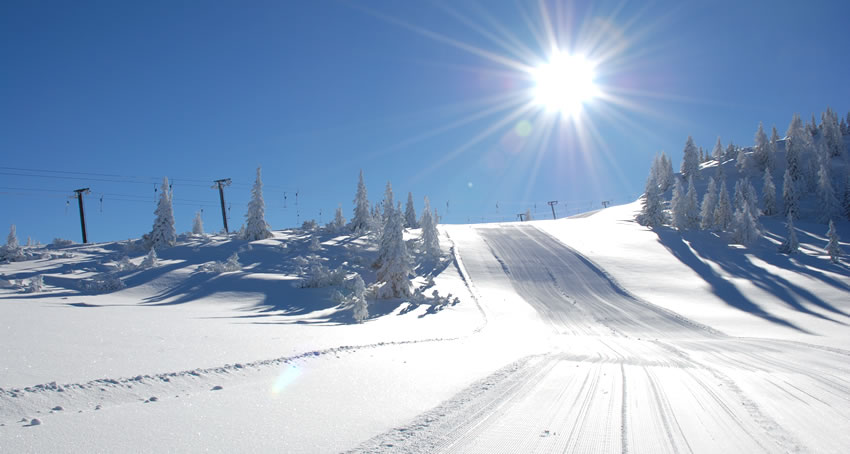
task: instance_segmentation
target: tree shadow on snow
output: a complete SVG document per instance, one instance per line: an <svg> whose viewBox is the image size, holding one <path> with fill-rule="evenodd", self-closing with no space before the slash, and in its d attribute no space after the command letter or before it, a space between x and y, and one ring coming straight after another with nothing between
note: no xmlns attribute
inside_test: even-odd
<svg viewBox="0 0 850 454"><path fill-rule="evenodd" d="M811 304L839 316L850 317L847 313L831 305L808 290L754 264L741 250L730 247L724 240L709 232L686 232L682 233L666 228L656 230L659 242L684 264L691 268L711 286L714 294L731 306L771 322L809 334L814 334L789 321L772 314L744 295L733 283L714 271L708 262L715 264L731 277L748 280L761 289L773 295L793 309L811 316L843 325L846 323L807 308L806 304ZM850 290L847 285L829 277L822 273L796 263L787 256L778 253L774 244L762 238L745 251L755 254L760 259L774 266L814 277L844 290ZM823 262L811 265L826 266ZM806 260L819 260L809 256Z"/></svg>

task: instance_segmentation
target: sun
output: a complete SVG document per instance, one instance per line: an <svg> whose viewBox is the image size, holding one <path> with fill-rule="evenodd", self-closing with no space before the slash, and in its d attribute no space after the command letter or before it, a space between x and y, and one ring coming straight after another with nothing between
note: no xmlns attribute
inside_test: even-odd
<svg viewBox="0 0 850 454"><path fill-rule="evenodd" d="M595 81L595 65L581 55L558 52L553 54L549 61L533 69L531 75L535 84L533 91L533 97L536 104L544 107L548 111L570 116L580 113L584 105L598 96L599 89Z"/></svg>

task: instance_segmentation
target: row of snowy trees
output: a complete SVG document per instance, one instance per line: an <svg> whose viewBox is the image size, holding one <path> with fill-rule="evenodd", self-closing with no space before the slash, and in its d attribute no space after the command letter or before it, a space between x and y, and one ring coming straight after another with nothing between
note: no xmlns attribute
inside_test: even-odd
<svg viewBox="0 0 850 454"><path fill-rule="evenodd" d="M780 213L772 172L777 166L776 158L781 147L785 154L782 188L782 214L789 222L789 241L793 230L793 221L800 216L800 200L802 196L814 196L816 203L817 220L830 224L830 235L836 234L831 220L850 216L850 174L846 158L846 147L843 136L850 132L844 119L840 120L830 108L822 114L821 125L804 125L799 116L794 114L784 139L779 139L775 126L769 140L761 123L756 131L754 148L735 150L732 146L724 152L719 138L710 159L697 148L690 136L686 142L679 176L673 174L671 160L663 153L654 160L647 181L642 210L636 218L641 224L654 227L669 223L678 230L705 229L730 232L737 243L750 244L761 235L760 216L771 216ZM726 183L724 162L728 162L733 154L737 173L733 199L730 199ZM715 168L715 175L708 178L707 188L700 204L694 181L701 177L700 172L711 167ZM753 173L761 176L763 181L761 203L749 177ZM672 196L667 212L664 194L672 186ZM844 189L842 198L834 183L843 182ZM716 163L700 165L700 161L712 160ZM783 250L797 249L784 245Z"/></svg>
<svg viewBox="0 0 850 454"><path fill-rule="evenodd" d="M387 183L382 203L371 209L362 171L361 169L354 201L354 217L349 225L350 230L356 235L370 234L378 240L378 255L373 265L377 270L377 297L382 298L406 297L411 295L411 259L403 236L405 228L422 228L421 239L422 247L427 257L436 258L441 255L437 225L437 211L432 212L428 196L424 200L424 206L421 219L417 220L412 196L409 192L406 205L403 211L400 203L395 203L391 182Z"/></svg>

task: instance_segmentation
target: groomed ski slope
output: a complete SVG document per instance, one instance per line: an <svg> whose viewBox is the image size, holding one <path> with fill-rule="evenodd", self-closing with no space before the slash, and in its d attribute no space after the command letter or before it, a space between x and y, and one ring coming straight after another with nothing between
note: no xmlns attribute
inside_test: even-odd
<svg viewBox="0 0 850 454"><path fill-rule="evenodd" d="M409 424L370 440L355 451L371 452L650 452L843 452L850 444L850 354L845 351L782 340L732 337L635 297L587 258L534 226L517 224L450 229L454 238L464 236L458 251L473 283L482 291L482 299L492 303L520 298L532 305L553 334L549 352L528 357L483 380ZM522 331L514 331L514 341L523 342ZM498 284L508 280L511 290Z"/></svg>

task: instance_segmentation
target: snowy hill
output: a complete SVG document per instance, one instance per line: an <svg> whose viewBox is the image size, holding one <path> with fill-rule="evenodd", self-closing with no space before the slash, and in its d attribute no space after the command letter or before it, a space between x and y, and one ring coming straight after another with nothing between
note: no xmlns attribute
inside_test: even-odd
<svg viewBox="0 0 850 454"><path fill-rule="evenodd" d="M174 246L157 250L155 260L142 240L84 245L22 247L16 261L0 264L0 318L3 322L0 386L0 450L12 452L176 451L427 452L675 451L717 452L844 451L850 444L850 277L846 262L831 263L825 251L827 225L818 221L815 195L803 196L795 226L801 249L790 256L777 251L787 232L782 216L760 216L763 235L747 246L737 245L730 233L711 229L678 230L668 225L648 228L635 222L642 200L569 219L520 223L440 226L441 257L430 256L421 241L421 229L404 230L416 294L383 300L367 293L369 317L357 323L350 284L355 273L370 287L377 281L378 237L330 228L274 231L269 238L249 242L236 235L181 235ZM723 160L727 186L749 177L761 200L761 171ZM701 199L717 169L716 162L703 163L693 184ZM835 220L845 255L850 222ZM782 146L777 148L776 173L783 172ZM847 164L835 157L831 164L837 175ZM662 195L668 209L671 189Z"/></svg>

